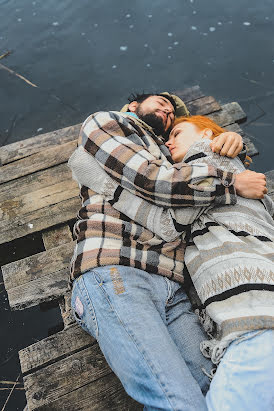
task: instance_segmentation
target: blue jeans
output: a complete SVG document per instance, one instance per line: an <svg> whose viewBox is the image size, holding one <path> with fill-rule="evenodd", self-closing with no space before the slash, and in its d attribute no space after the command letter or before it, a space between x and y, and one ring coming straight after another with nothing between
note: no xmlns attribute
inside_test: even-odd
<svg viewBox="0 0 274 411"><path fill-rule="evenodd" d="M274 377L274 330L269 329L260 332L256 331L249 332L245 334L239 339L231 343L224 355L218 367L206 397L207 406L209 411L267 411L274 410L274 387L273 383Z"/></svg>
<svg viewBox="0 0 274 411"><path fill-rule="evenodd" d="M202 411L207 409L204 396L209 386L209 379L203 372L203 368L209 373L212 367L211 362L202 355L199 348L200 342L206 338L195 315L191 310L191 305L181 285L166 278L137 269L124 266L105 266L89 271L74 281L72 296L72 307L74 311L76 320L86 331L96 338L103 353L108 363L122 383L127 393L138 402L145 405L145 410L155 410Z"/></svg>

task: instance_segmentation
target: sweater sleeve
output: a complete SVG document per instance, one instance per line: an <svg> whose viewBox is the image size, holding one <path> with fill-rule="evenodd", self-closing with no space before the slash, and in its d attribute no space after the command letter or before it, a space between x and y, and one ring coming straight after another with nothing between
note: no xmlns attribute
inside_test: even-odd
<svg viewBox="0 0 274 411"><path fill-rule="evenodd" d="M148 229L166 242L170 242L178 238L197 217L203 209L202 207L185 207L173 209L157 206L130 192L126 189L121 188L117 182L111 178L95 159L84 150L80 145L70 158L68 165L72 170L73 178L81 185L88 187L93 191L103 196L103 198L111 204L115 209L140 225Z"/></svg>
<svg viewBox="0 0 274 411"><path fill-rule="evenodd" d="M206 164L189 165L184 163L171 164L166 160L155 158L144 144L138 144L138 135L136 129L130 125L128 119L115 112L100 112L92 115L85 121L81 130L79 142L88 153L95 158L98 163L115 182L123 189L156 205L175 209L184 206L207 206L213 203L224 204L234 204L236 200L236 195L233 183L233 173L226 172ZM208 177L216 177L220 183L205 187L199 187L192 183Z"/></svg>

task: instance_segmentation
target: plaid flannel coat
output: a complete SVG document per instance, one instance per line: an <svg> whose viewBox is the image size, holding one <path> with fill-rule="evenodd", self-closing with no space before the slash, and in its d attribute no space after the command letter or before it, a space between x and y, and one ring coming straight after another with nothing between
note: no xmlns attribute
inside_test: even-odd
<svg viewBox="0 0 274 411"><path fill-rule="evenodd" d="M74 230L77 241L71 267L71 280L93 268L106 265L122 265L135 267L151 273L163 275L182 283L184 282L183 271L184 250L185 246L181 237L167 241L134 221L134 214L145 212L143 199L154 205L166 209L176 210L186 206L207 206L213 203L224 204L235 204L236 198L233 182L234 176L231 172L222 171L206 164L187 165L183 163L173 164L169 152L162 139L154 134L152 129L144 122L126 113L112 112L98 112L87 118L81 129L78 148L69 161L74 177L79 182L82 204ZM128 192L138 200L126 204L125 213L116 210L112 204ZM83 182L81 176L85 176L95 181L97 185L104 184L104 190L110 193L109 198L98 190L91 189L88 184ZM205 187L193 184L208 177L216 177L219 183ZM81 159L81 151L88 155L91 161L89 170ZM100 179L100 170L104 170L109 179ZM127 213L126 208L132 211Z"/></svg>

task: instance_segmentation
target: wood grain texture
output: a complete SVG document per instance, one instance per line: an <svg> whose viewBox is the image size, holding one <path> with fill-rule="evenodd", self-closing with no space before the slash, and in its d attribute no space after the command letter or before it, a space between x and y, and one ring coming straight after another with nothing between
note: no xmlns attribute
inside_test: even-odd
<svg viewBox="0 0 274 411"><path fill-rule="evenodd" d="M35 410L38 411L73 411L77 410L88 411L139 411L143 410L143 406L139 404L128 396L125 392L119 380L112 372L103 377L71 391L55 400L42 403L42 401L36 400L41 394L41 390L37 396L34 394L30 399L27 390L26 394L29 406L29 411ZM41 403L40 406L36 403ZM24 379L24 383L27 377Z"/></svg>
<svg viewBox="0 0 274 411"><path fill-rule="evenodd" d="M216 111L221 110L221 107L219 103L211 96L206 96L187 103L186 105L191 115L204 115L212 113Z"/></svg>
<svg viewBox="0 0 274 411"><path fill-rule="evenodd" d="M26 157L32 156L34 154L47 149L51 146L55 146L63 144L77 139L81 128L81 124L77 124L72 126L50 132L33 137L1 147L0 150L0 165L4 165Z"/></svg>
<svg viewBox="0 0 274 411"><path fill-rule="evenodd" d="M61 410L74 409L93 410L119 410L123 409L134 410L141 410L141 406L127 396L116 376L111 371L102 354L96 341L76 324L60 332L28 347L19 352L21 367L24 377L24 382L29 410Z"/></svg>
<svg viewBox="0 0 274 411"><path fill-rule="evenodd" d="M81 205L80 201L77 194L77 197L70 198L64 201L61 201L19 216L10 216L10 219L6 219L0 222L0 244L5 243L24 236L31 233L37 232L55 225L74 220ZM11 200L12 209L16 208L15 199ZM2 209L2 213L8 212L6 207ZM70 196L71 192L65 192L66 195ZM19 202L18 206L20 206Z"/></svg>
<svg viewBox="0 0 274 411"><path fill-rule="evenodd" d="M232 102L221 106L221 110L217 112L213 113L207 116L210 118L222 127L225 127L233 123L240 123L246 120L246 115L240 106L237 102Z"/></svg>
<svg viewBox="0 0 274 411"><path fill-rule="evenodd" d="M96 343L96 340L88 334L79 326L75 322L75 324L59 332L33 344L19 351L19 355L22 373L25 375L37 369L41 369L57 361L70 355L75 352L92 345Z"/></svg>
<svg viewBox="0 0 274 411"><path fill-rule="evenodd" d="M13 180L26 175L31 174L37 171L41 170L46 169L55 165L67 162L68 159L77 146L77 139L57 146L54 146L11 163L5 165L1 167L0 180L0 184L9 181Z"/></svg>
<svg viewBox="0 0 274 411"><path fill-rule="evenodd" d="M50 301L64 295L68 289L69 269L70 261L73 253L75 242L71 242L26 258L6 265L2 267L4 283L8 296L11 309L23 309L40 303L46 301Z"/></svg>
<svg viewBox="0 0 274 411"><path fill-rule="evenodd" d="M70 242L73 240L72 235L70 228L67 224L61 224L63 225L53 228L51 228L47 230L42 232L42 237L45 249L48 250L56 247Z"/></svg>
<svg viewBox="0 0 274 411"><path fill-rule="evenodd" d="M50 185L54 185L64 181L71 180L72 178L71 171L65 162L63 163L52 167L48 169L44 170L38 171L29 175L4 183L0 185L0 201L3 202L11 199L15 197L19 197L28 193L37 191L49 186Z"/></svg>

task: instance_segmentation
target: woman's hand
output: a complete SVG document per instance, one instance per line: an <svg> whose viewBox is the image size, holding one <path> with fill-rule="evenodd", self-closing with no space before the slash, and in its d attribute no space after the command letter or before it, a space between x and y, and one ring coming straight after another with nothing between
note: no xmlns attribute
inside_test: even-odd
<svg viewBox="0 0 274 411"><path fill-rule="evenodd" d="M221 155L221 156L225 156L229 157L234 158L240 153L243 147L243 143L242 138L238 133L227 131L229 132L225 132L214 138L210 144L212 151Z"/></svg>

